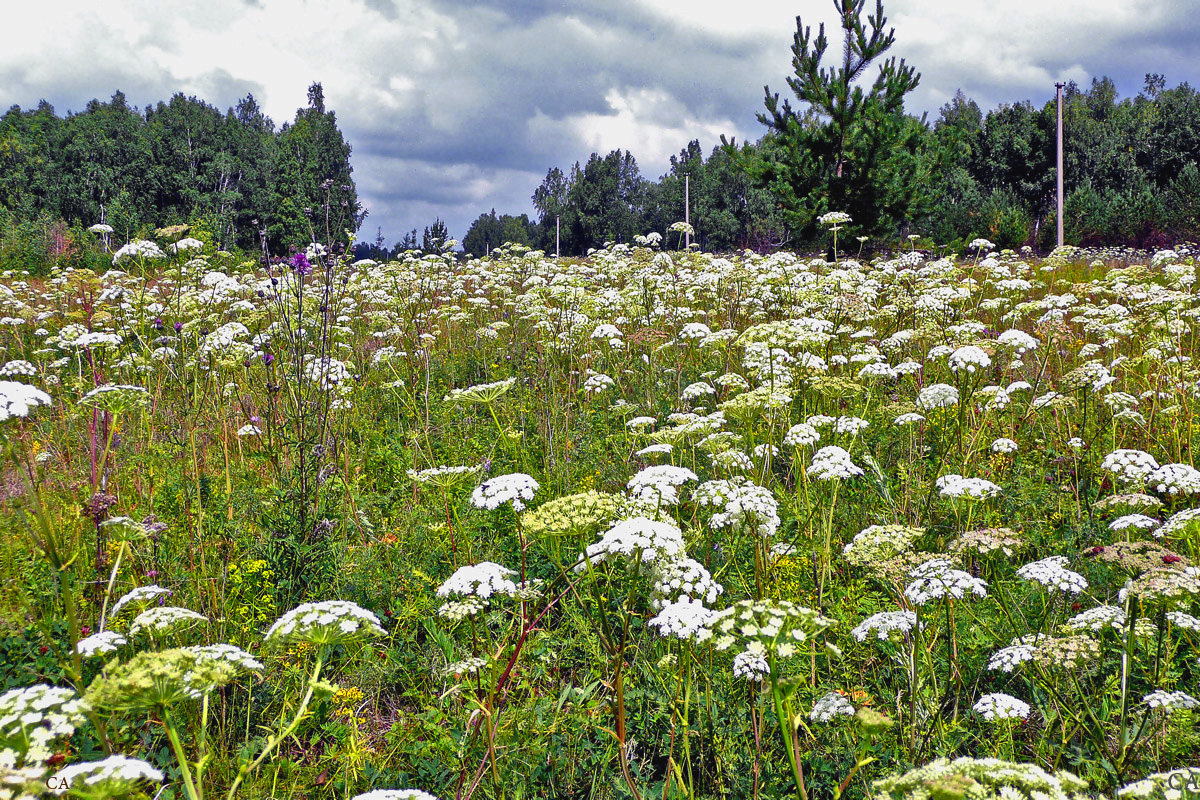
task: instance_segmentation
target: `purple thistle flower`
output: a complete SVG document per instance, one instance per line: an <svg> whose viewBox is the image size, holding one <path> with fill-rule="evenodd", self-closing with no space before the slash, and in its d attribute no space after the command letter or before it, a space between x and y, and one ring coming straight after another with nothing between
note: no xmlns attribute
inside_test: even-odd
<svg viewBox="0 0 1200 800"><path fill-rule="evenodd" d="M307 257L304 253L297 253L291 258L291 263L294 270L298 275L306 275L312 273L312 267Z"/></svg>
<svg viewBox="0 0 1200 800"><path fill-rule="evenodd" d="M163 327L163 321L161 317L156 317L153 322L154 329L158 330Z"/></svg>
<svg viewBox="0 0 1200 800"><path fill-rule="evenodd" d="M173 325L175 333L179 333L183 330L183 325L181 322L177 322Z"/></svg>
<svg viewBox="0 0 1200 800"><path fill-rule="evenodd" d="M269 366L275 359L272 353L267 352L262 355L262 359L265 366Z"/></svg>

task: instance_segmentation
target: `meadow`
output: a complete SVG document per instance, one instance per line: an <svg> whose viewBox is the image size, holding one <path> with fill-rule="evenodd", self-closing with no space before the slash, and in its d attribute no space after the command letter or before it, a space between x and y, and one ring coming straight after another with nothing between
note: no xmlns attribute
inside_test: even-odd
<svg viewBox="0 0 1200 800"><path fill-rule="evenodd" d="M663 250L657 234L567 259L512 245L470 260L452 252L355 261L330 240L271 263L214 248L179 225L119 247L107 272L64 268L43 279L8 271L0 284L0 437L6 462L0 485L0 797L325 798L408 800L487 798L870 798L876 800L1179 798L1200 790L1200 552L1200 471L1193 466L1200 400L1196 256L1186 247L1141 254L1060 248L1043 259L976 240L965 257L912 248L868 258L837 242L833 258ZM848 218L824 217L835 237Z"/></svg>

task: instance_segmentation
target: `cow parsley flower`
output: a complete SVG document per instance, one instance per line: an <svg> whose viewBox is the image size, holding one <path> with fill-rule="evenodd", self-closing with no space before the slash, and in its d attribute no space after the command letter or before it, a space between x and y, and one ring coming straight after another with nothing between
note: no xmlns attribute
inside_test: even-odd
<svg viewBox="0 0 1200 800"><path fill-rule="evenodd" d="M993 452L1001 454L1010 454L1015 453L1018 449L1018 445L1014 440L1007 438L998 438L992 442L990 448Z"/></svg>
<svg viewBox="0 0 1200 800"><path fill-rule="evenodd" d="M516 513L524 510L526 501L532 501L535 493L540 487L539 483L529 475L522 473L513 473L494 477L483 482L472 492L471 502L475 507L494 510L508 502Z"/></svg>

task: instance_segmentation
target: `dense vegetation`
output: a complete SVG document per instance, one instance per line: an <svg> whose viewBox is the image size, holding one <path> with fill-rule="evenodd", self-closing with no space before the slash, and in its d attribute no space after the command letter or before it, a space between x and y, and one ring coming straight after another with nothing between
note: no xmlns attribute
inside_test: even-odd
<svg viewBox="0 0 1200 800"><path fill-rule="evenodd" d="M235 258L178 226L121 248L106 274L67 268L45 282L10 277L1 293L0 435L7 464L1 513L0 764L5 786L32 793L68 782L75 797L204 797L345 797L376 788L370 800L436 797L1082 799L1088 791L1158 799L1197 777L1198 556L1196 259L1182 250L1121 264L1069 249L1032 262L975 242L973 257L929 260L916 250L869 262L661 251L649 236L573 260L510 248L486 260L415 254L389 263L355 262L320 244L267 266Z"/></svg>
<svg viewBox="0 0 1200 800"><path fill-rule="evenodd" d="M338 129L334 112L326 109L321 84L309 88L309 107L298 110L294 120L277 129L250 94L225 113L196 98L179 95L138 112L119 91L106 103L94 100L82 111L61 117L45 102L30 111L14 106L0 118L0 262L7 268L40 269L49 261L87 261L88 239L83 230L97 223L107 223L120 242L183 219L209 230L220 247L258 250L264 238L274 252L295 242L311 240L313 227L322 228L330 206L355 229L363 219L348 162L351 150Z"/></svg>

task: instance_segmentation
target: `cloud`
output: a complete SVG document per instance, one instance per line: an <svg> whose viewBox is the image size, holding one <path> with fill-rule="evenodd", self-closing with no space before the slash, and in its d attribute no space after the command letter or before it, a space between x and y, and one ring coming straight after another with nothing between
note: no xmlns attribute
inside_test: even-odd
<svg viewBox="0 0 1200 800"><path fill-rule="evenodd" d="M491 209L514 213L531 210L529 197L548 168L585 160L593 150L630 149L650 178L665 172L669 158L695 137L709 150L723 134L757 139L764 83L785 95L796 12L811 26L826 22L832 57L841 49L831 5L823 0L741 0L736 5L711 0L141 0L99 5L83 0L44 0L6 8L6 21L23 35L10 37L0 55L0 103L31 106L44 97L65 112L120 88L138 106L167 99L175 90L198 95L224 109L251 91L277 123L291 119L312 81L319 80L354 150L355 179L371 214L365 230L380 226L392 237L441 215L459 237L478 214ZM1002 102L1050 99L1055 80L1088 81L1110 73L1124 94L1137 92L1145 72L1164 72L1171 84L1200 77L1197 55L1200 22L1189 0L887 0L886 11L898 38L894 52L919 68L923 82L910 99L909 110L935 112L959 87L987 108Z"/></svg>

